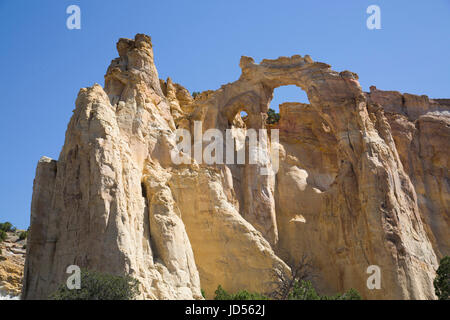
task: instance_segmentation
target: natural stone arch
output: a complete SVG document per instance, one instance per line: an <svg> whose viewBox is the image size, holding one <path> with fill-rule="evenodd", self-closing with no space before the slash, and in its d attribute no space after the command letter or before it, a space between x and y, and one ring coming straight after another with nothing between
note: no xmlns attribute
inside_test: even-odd
<svg viewBox="0 0 450 320"><path fill-rule="evenodd" d="M208 96L206 100L198 103L206 110L203 129L215 127L224 130L229 128L236 114L241 110L245 110L249 117L248 128L261 129L266 127L265 123L270 102L273 98L275 88L288 85L294 85L305 91L310 101L320 113L320 107L330 105L322 96L333 95L330 91L330 78L337 83L332 85L336 94L340 99L349 96L349 102L353 104L355 99L344 78L338 73L331 70L328 64L313 62L311 58L297 55L290 58L284 57L274 60L263 60L260 64L256 64L252 58L242 57L240 63L242 71L241 77L237 81L223 86L218 90ZM245 179L251 181L252 188L243 187L244 197L247 203L243 212L244 217L256 227L272 244L276 244L278 240L278 234L276 222L275 206L273 197L274 181L269 177L257 175L261 168L256 165L245 165ZM362 95L358 82L350 83L357 88L352 92ZM334 119L329 116L326 121L332 124ZM354 150L348 147L349 143L343 142L347 150ZM253 207L253 203L260 204L258 208ZM343 126L343 130L348 130L348 126Z"/></svg>
<svg viewBox="0 0 450 320"><path fill-rule="evenodd" d="M260 64L256 64L251 57L242 57L240 63L242 71L241 77L236 81L224 86L213 94L207 103L212 103L214 105L206 112L210 112L217 108L220 112L215 113L218 117L224 113L228 119L233 117L241 105L245 105L250 116L257 117L267 112L275 89L282 86L294 85L305 91L311 104L318 108L326 107L337 102L343 105L345 101L352 102L364 98L356 74L346 71L339 73L332 70L328 64L313 61L309 56L303 57L297 55L290 57L282 57L275 60L264 59ZM329 122L334 122L332 118L328 117Z"/></svg>
<svg viewBox="0 0 450 320"><path fill-rule="evenodd" d="M242 74L237 81L223 86L212 94L203 104L205 108L209 125L225 129L228 123L227 117L232 117L245 101L253 121L252 125L264 127L263 116L267 111L275 88L286 85L295 85L305 91L312 107L321 117L336 139L336 147L338 151L339 170L337 181L339 190L343 190L342 194L331 194L326 203L339 203L346 199L347 206L338 208L330 207L325 210L334 210L343 224L356 216L361 218L353 229L348 229L343 233L338 228L330 235L312 234L318 242L325 238L332 242L333 250L340 251L339 242L344 243L347 238L367 238L363 248L353 248L349 254L353 260L352 267L346 267L341 263L339 268L347 276L351 274L355 276L344 280L357 287L365 276L364 268L368 264L367 256L376 258L379 265L385 272L386 281L393 283L406 283L406 275L415 273L418 265L410 265L405 262L423 254L423 246L430 247L428 242L416 241L406 230L411 229L423 236L416 199L408 196L415 193L408 178L403 170L388 132L380 115L370 118L366 98L359 84L357 75L349 71L337 72L332 70L328 64L313 61L309 56L302 57L298 55L290 57L282 57L275 60L264 60L257 65L252 58L242 57L240 63ZM251 223L273 244L278 241L275 213L269 194L269 201L264 202L266 198L265 190L272 190L270 181L256 176L251 172L245 179L251 179L249 185L260 185L260 189L245 189L245 197L251 201L264 203L267 207L250 208L245 217ZM433 272L431 266L413 285L417 287L428 287L428 275ZM324 275L336 272L336 267L330 267L328 261L321 259L318 264ZM402 216L402 225L395 219L389 218L397 216L399 212L409 212ZM326 280L336 288L341 285L338 280L331 278ZM395 187L391 181L408 181L401 188ZM403 296L400 286L396 286L393 296ZM409 205L404 202L404 198L410 198L414 205ZM387 239L388 245L382 248L378 246ZM392 238L392 230L396 230L396 238ZM431 261L435 258L432 254L426 257ZM372 237L375 232L377 238ZM400 261L398 255L403 257Z"/></svg>

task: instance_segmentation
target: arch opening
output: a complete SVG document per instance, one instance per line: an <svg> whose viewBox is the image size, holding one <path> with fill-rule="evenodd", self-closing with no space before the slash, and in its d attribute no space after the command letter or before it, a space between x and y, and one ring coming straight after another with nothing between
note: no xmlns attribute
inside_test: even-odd
<svg viewBox="0 0 450 320"><path fill-rule="evenodd" d="M270 103L269 108L273 110L278 113L279 111L279 105L285 102L295 102L300 103L309 104L309 100L307 95L305 91L298 86L294 85L288 85L284 86L281 86L274 89L273 93L273 97Z"/></svg>
<svg viewBox="0 0 450 320"><path fill-rule="evenodd" d="M232 129L247 129L249 124L249 115L247 111L243 108L239 110L238 110L232 118L228 125Z"/></svg>
<svg viewBox="0 0 450 320"><path fill-rule="evenodd" d="M303 89L295 85L275 87L269 109L268 116L266 123L273 128L278 128L280 131L280 140L284 148L289 161L288 166L291 166L289 170L299 171L304 179L304 187L312 188L316 190L315 192L323 192L329 190L336 178L339 168L337 161L337 152L332 146L337 145L337 141L326 125L324 120L321 116L310 103L306 93Z"/></svg>

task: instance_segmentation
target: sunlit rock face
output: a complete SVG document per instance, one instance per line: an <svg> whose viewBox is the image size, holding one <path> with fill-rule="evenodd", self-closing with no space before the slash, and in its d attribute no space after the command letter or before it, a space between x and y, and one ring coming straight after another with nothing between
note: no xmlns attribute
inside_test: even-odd
<svg viewBox="0 0 450 320"><path fill-rule="evenodd" d="M366 95L371 103L380 103L385 110L385 115L389 123L396 148L404 169L412 181L417 197L417 202L429 236L436 254L439 258L450 254L450 238L449 234L450 224L450 150L449 146L450 134L450 99L430 99L426 96L420 96L409 94L403 94L393 91L381 91L371 86L371 91Z"/></svg>
<svg viewBox="0 0 450 320"><path fill-rule="evenodd" d="M355 73L333 71L330 66L299 55L255 63L251 57L241 57L242 74L239 79L214 91L206 91L193 98L187 90L170 79L160 81L155 65L150 37L138 33L134 40L120 39L117 45L119 58L113 60L106 73L104 89L99 84L80 90L73 116L68 126L65 143L58 160L43 158L38 162L32 200L31 221L22 299L47 298L65 279L67 266L74 264L84 268L117 274L130 274L140 281L143 299L202 299L201 288L210 299L219 284L229 291L245 290L267 293L273 289L277 273L290 273L288 262L309 256L313 265L314 283L322 294L332 294L355 288L367 299L434 299L433 280L438 257L448 253L448 168L449 104L445 101L372 90L369 94L362 91ZM225 135L228 129L237 129L236 140L246 146L245 133L252 129L279 130L279 141L270 143L261 151L269 154L278 151L277 162L210 164L198 161L191 153L189 163L175 164L171 156L177 147L176 129L185 129L194 137L200 123L202 132L216 128ZM280 120L277 124L266 125L267 112L276 87L294 84L307 93L310 104L286 103L280 105ZM367 267L378 265L381 271L381 290L367 289ZM242 110L248 115L244 120L240 116ZM263 176L262 168L273 174Z"/></svg>

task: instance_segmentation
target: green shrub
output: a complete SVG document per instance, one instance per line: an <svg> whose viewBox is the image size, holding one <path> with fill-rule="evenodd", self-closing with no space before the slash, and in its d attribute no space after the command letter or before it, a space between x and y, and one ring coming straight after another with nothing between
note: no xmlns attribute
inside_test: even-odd
<svg viewBox="0 0 450 320"><path fill-rule="evenodd" d="M215 296L214 300L267 300L268 298L262 294L258 293L251 293L245 290L240 291L235 294L230 294L227 292L219 285L216 291L215 292Z"/></svg>
<svg viewBox="0 0 450 320"><path fill-rule="evenodd" d="M362 300L362 298L358 291L355 289L352 288L347 291L347 292L342 295L340 300Z"/></svg>
<svg viewBox="0 0 450 320"><path fill-rule="evenodd" d="M358 291L352 288L343 294L337 294L333 296L321 296L321 300L362 300L362 298L358 292Z"/></svg>
<svg viewBox="0 0 450 320"><path fill-rule="evenodd" d="M270 107L267 113L268 116L266 120L267 124L273 124L277 123L280 119L280 117L279 113L277 113L272 109Z"/></svg>
<svg viewBox="0 0 450 320"><path fill-rule="evenodd" d="M292 290L289 294L288 296L288 300L320 300L321 297L318 295L315 289L310 281L300 280L302 281L295 281Z"/></svg>
<svg viewBox="0 0 450 320"><path fill-rule="evenodd" d="M221 286L222 285L219 285L215 292L215 295L214 300L231 300L231 295L226 292Z"/></svg>
<svg viewBox="0 0 450 320"><path fill-rule="evenodd" d="M200 93L200 92L195 91L192 93L192 97L195 99Z"/></svg>
<svg viewBox="0 0 450 320"><path fill-rule="evenodd" d="M12 232L13 230L13 225L9 222L3 222L5 223L0 223L0 230L1 230L5 232ZM14 229L15 231L15 228Z"/></svg>
<svg viewBox="0 0 450 320"><path fill-rule="evenodd" d="M202 288L201 290L201 294L204 299L206 299L206 294L204 290Z"/></svg>
<svg viewBox="0 0 450 320"><path fill-rule="evenodd" d="M360 300L362 299L360 295L356 290L352 288L343 294L337 294L333 296L320 295L318 294L310 281L300 280L302 281L295 281L294 285L288 297L289 300Z"/></svg>
<svg viewBox="0 0 450 320"><path fill-rule="evenodd" d="M232 300L268 300L268 298L264 295L260 293L252 293L245 291L247 290L242 290L232 296Z"/></svg>
<svg viewBox="0 0 450 320"><path fill-rule="evenodd" d="M268 295L273 299L278 300L361 300L361 297L355 289L351 289L343 294L337 294L333 296L320 295L314 287L311 281L316 276L313 271L313 265L308 255L304 254L299 259L287 261L291 271L289 274L284 273L274 272L274 275L277 280L275 290Z"/></svg>
<svg viewBox="0 0 450 320"><path fill-rule="evenodd" d="M85 270L81 270L81 288L69 290L64 282L49 298L55 300L133 300L140 294L139 287L139 281L129 276L119 276L91 271Z"/></svg>
<svg viewBox="0 0 450 320"><path fill-rule="evenodd" d="M354 289L349 289L346 293L342 294L338 294L333 296L322 296L318 294L310 281L302 280L298 281L296 280L287 298L289 300L361 300L360 294ZM245 290L240 291L235 294L231 294L227 292L219 285L215 293L215 300L267 300L268 297L262 294L258 293L250 293Z"/></svg>
<svg viewBox="0 0 450 320"><path fill-rule="evenodd" d="M19 236L19 240L25 240L27 238L28 232L29 231L24 231L20 233Z"/></svg>
<svg viewBox="0 0 450 320"><path fill-rule="evenodd" d="M7 235L5 231L4 230L0 230L0 242L5 241L7 237Z"/></svg>
<svg viewBox="0 0 450 320"><path fill-rule="evenodd" d="M446 256L441 259L439 267L436 272L436 276L434 282L435 293L440 300L450 300L450 256Z"/></svg>

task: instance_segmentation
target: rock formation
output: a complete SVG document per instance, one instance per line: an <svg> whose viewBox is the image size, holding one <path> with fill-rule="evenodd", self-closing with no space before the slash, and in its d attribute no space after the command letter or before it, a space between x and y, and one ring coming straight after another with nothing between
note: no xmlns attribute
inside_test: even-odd
<svg viewBox="0 0 450 320"><path fill-rule="evenodd" d="M25 230L17 230L15 231L8 232L5 241L0 241L0 300L5 296L15 297L19 296L22 288L22 282L24 270L26 240L19 237L20 233Z"/></svg>
<svg viewBox="0 0 450 320"><path fill-rule="evenodd" d="M206 91L193 98L187 90L170 79L160 80L154 63L151 39L139 33L134 40L120 39L116 46L120 57L112 61L105 76L105 85L81 89L67 130L65 143L58 160L43 157L38 164L33 192L30 230L22 299L45 299L65 279L67 266L72 265L118 274L128 273L140 280L143 299L201 299L201 288L210 298L219 284L229 291L246 290L266 293L273 289L277 273L290 273L288 262L297 260L305 254L311 258L316 276L314 283L321 292L328 294L355 288L367 299L434 299L433 280L438 257L449 253L448 137L450 133L449 101L373 89L368 93L363 93L355 73L333 71L330 66L299 55L255 63L251 57L241 57L242 76L237 80L214 91ZM267 156L275 150L279 151L279 163L207 164L192 155L188 164L175 164L170 155L177 150L176 128L185 129L195 138L198 122L204 131L217 128L226 135L228 129L279 129L279 141L262 147L261 152ZM280 122L270 127L265 123L274 88L294 84L307 93L310 104L286 103L280 106ZM366 268L375 264L381 268L381 290L368 290ZM274 174L262 175L262 168L270 173L277 165L280 169ZM235 140L245 146L246 138L241 136ZM244 121L239 115L242 110L249 115Z"/></svg>

